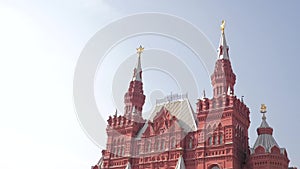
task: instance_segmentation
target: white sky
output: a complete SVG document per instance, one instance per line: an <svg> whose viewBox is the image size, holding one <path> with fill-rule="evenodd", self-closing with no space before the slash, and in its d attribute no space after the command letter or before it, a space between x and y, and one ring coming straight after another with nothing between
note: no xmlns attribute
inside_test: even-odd
<svg viewBox="0 0 300 169"><path fill-rule="evenodd" d="M176 1L170 7L170 1L152 1L148 3L144 1L119 1L73 0L53 1L23 0L13 1L0 0L0 135L0 169L12 169L17 167L37 169L42 167L46 169L61 168L79 169L87 168L96 163L100 156L100 149L91 142L82 130L78 122L73 105L72 86L73 75L76 62L84 45L94 34L104 26L121 17L140 12L161 12L168 13L182 17L193 23L207 35L216 47L219 39L219 24L221 19L228 19L228 29L227 40L230 47L230 53L233 68L237 76L236 93L239 97L245 94L245 100L251 111L250 146L256 138L255 128L260 124L259 104L266 103L269 109L268 122L275 130L275 137L280 146L287 148L291 163L299 167L300 149L299 145L300 137L293 133L299 133L298 113L299 75L299 30L297 2L291 1L287 3L262 2L256 1L246 4L240 2L220 3L208 3L192 1L188 3ZM205 82L204 86L210 95L209 83Z"/></svg>

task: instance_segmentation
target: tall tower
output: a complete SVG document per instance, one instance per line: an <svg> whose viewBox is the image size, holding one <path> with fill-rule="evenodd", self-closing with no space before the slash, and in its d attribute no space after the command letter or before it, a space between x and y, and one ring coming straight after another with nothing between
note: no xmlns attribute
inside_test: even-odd
<svg viewBox="0 0 300 169"><path fill-rule="evenodd" d="M280 148L273 136L273 128L270 127L267 122L266 119L265 113L268 111L266 111L266 107L263 103L260 111L263 115L261 124L259 128L257 128L257 132L258 136L253 148L249 149L251 150L251 154L249 163L251 167L251 169L261 169L259 168L268 169L286 169L288 168L289 160L285 148Z"/></svg>
<svg viewBox="0 0 300 169"><path fill-rule="evenodd" d="M143 89L141 59L141 55L144 49L141 45L137 50L137 63L135 67L132 79L124 97L124 114L118 115L117 112L107 120L108 124L106 130L108 135L106 149L102 151L102 157L96 165L92 166L92 169L137 169L141 168L154 169L162 168L167 169L287 169L289 162L286 150L278 145L273 137L273 130L266 121L266 106L262 104L261 111L263 114L261 126L257 129L258 137L253 148L249 148L248 141L248 131L250 123L249 108L245 105L243 100L236 97L234 93L234 88L236 80L236 76L232 69L229 54L229 48L226 42L225 33L225 21L222 21L221 30L221 36L218 51L218 57L215 64L215 68L211 78L211 82L213 89L213 98L207 98L204 91L203 98L198 100L195 114L186 95L173 95L159 100L153 109L147 123L142 116L142 111L145 100Z"/></svg>
<svg viewBox="0 0 300 169"><path fill-rule="evenodd" d="M119 115L118 117L117 111L113 117L110 116L107 121L108 123L106 131L108 136L106 150L103 150L102 154L103 158L101 165L102 165L102 168L108 168L117 166L120 168L131 167L130 166L135 149L135 137L137 133L142 127L144 125L145 121L142 116L142 110L145 100L145 96L143 93L142 72L141 63L141 55L144 49L141 45L138 49L137 47L138 60L134 70L133 76L128 89L124 97L125 108L124 109L124 115Z"/></svg>
<svg viewBox="0 0 300 169"><path fill-rule="evenodd" d="M215 65L215 69L211 77L211 81L213 88L213 98L209 99L205 96L197 102L198 132L198 137L200 137L198 144L200 156L202 160L199 161L197 167L203 169L209 169L228 168L241 169L245 168L246 158L248 154L248 130L250 123L249 115L250 113L248 107L234 95L234 88L236 77L233 72L229 58L229 48L226 42L225 33L225 21L222 21L220 42L218 50L218 58Z"/></svg>
<svg viewBox="0 0 300 169"><path fill-rule="evenodd" d="M137 47L138 60L135 69L134 67L134 71L132 79L130 83L129 88L124 97L124 102L125 106L124 111L124 116L128 119L130 119L136 121L141 121L142 119L142 109L145 102L145 96L143 93L142 73L141 62L141 55L144 49L141 45L138 49Z"/></svg>
<svg viewBox="0 0 300 169"><path fill-rule="evenodd" d="M218 59L215 65L214 73L211 76L211 81L213 88L213 96L216 98L226 93L233 94L234 94L234 87L236 79L236 75L233 72L230 61L229 56L229 48L226 42L225 33L225 21L222 21L221 30L221 34L219 46L218 51Z"/></svg>

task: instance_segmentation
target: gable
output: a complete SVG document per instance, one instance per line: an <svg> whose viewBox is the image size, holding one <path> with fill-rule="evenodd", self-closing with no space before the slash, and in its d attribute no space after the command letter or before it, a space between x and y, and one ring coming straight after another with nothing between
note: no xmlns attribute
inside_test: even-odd
<svg viewBox="0 0 300 169"><path fill-rule="evenodd" d="M155 124L164 126L162 123L168 119L172 118L176 118L179 125L185 132L197 131L197 122L195 116L195 114L187 98L186 98L178 100L165 102L160 104L155 105L155 106L151 112L150 118L148 120L149 122L144 125L142 129L138 132L137 136L139 139L142 135L148 128L151 123ZM156 125L152 126L154 131L156 130L154 126Z"/></svg>

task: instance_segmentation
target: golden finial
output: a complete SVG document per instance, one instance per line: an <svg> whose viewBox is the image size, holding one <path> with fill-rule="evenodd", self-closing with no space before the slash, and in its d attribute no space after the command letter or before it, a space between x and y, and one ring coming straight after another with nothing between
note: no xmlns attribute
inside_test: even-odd
<svg viewBox="0 0 300 169"><path fill-rule="evenodd" d="M140 47L136 49L137 51L137 53L140 57L141 53L145 50L144 49L140 44Z"/></svg>
<svg viewBox="0 0 300 169"><path fill-rule="evenodd" d="M225 20L222 20L222 23L220 27L222 32L223 33L224 33L225 25Z"/></svg>
<svg viewBox="0 0 300 169"><path fill-rule="evenodd" d="M265 104L261 104L261 108L260 112L262 113L266 113L268 111L266 110L267 108Z"/></svg>

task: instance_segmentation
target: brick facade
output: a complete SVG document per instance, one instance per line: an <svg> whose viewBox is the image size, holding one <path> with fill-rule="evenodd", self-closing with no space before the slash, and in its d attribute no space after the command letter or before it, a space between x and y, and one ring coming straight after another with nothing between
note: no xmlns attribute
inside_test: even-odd
<svg viewBox="0 0 300 169"><path fill-rule="evenodd" d="M141 67L140 58L143 48L138 48L138 63L135 69L133 78L124 97L124 115L119 115L110 116L108 120L107 131L108 136L106 149L102 151L102 157L98 164L91 169L108 168L120 169L129 168L137 169L142 168L157 169L161 168L168 169L182 168L193 169L287 169L289 162L286 150L279 147L278 145L266 150L263 144L253 148L249 148L249 142L248 131L250 123L250 111L243 101L235 96L234 91L236 76L233 72L229 58L229 48L226 43L224 28L222 30L220 44L218 50L218 58L215 65L215 69L211 77L211 81L213 89L213 98L206 98L205 93L202 98L197 101L195 112L191 107L188 99L182 95L177 96L175 99L169 96L166 102L156 106L152 115L151 119L143 119L142 114L142 110L146 97L143 93L142 71ZM273 129L267 126L258 128L259 139L268 139L272 133ZM264 137L266 133L268 136Z"/></svg>

